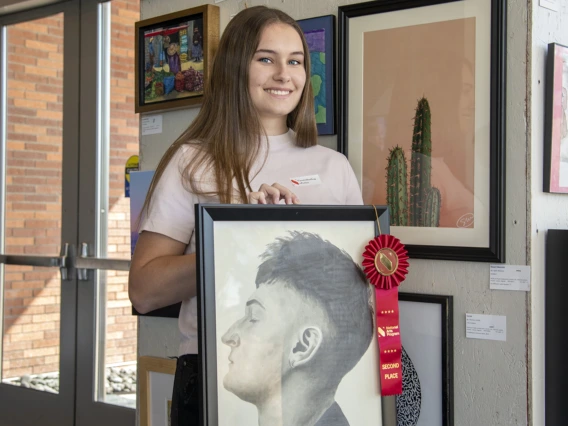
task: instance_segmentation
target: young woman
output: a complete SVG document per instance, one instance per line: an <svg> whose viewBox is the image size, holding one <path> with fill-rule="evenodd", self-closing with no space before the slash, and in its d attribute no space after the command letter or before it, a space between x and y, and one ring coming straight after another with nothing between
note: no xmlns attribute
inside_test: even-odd
<svg viewBox="0 0 568 426"><path fill-rule="evenodd" d="M158 166L146 202L138 241L131 265L129 281L129 294L134 307L142 313L182 301L179 323L182 338L174 388L172 415L172 424L198 424L197 381L197 323L194 204L204 202L270 204L362 204L360 190L353 172L346 158L333 150L318 146L312 92L309 82L310 60L308 48L301 29L293 19L279 10L259 6L245 9L231 20L224 32L214 61L200 112L190 126L168 149Z"/></svg>

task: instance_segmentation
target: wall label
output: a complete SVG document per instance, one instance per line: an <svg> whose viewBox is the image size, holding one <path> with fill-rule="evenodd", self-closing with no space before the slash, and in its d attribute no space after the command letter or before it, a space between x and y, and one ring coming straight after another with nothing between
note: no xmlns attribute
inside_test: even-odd
<svg viewBox="0 0 568 426"><path fill-rule="evenodd" d="M498 264L494 265L490 265L490 290L507 290L530 291L530 266L522 265L507 265Z"/></svg>
<svg viewBox="0 0 568 426"><path fill-rule="evenodd" d="M475 314L466 313L466 338L491 340L506 341L506 316Z"/></svg>

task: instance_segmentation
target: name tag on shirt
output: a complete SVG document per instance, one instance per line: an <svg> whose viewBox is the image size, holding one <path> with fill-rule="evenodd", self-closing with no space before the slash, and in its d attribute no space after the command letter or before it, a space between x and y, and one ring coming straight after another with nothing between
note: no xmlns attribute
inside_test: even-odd
<svg viewBox="0 0 568 426"><path fill-rule="evenodd" d="M300 177L290 178L291 183L295 186L308 186L319 185L321 184L321 180L319 176L320 175L311 175L307 176L304 176Z"/></svg>

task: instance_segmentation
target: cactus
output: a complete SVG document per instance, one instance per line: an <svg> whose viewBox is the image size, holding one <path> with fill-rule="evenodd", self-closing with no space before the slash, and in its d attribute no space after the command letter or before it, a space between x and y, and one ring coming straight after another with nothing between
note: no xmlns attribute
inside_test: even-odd
<svg viewBox="0 0 568 426"><path fill-rule="evenodd" d="M430 108L427 99L423 97L418 102L414 122L414 127L412 143L411 168L410 179L410 225L415 226L422 226L422 207L424 203L426 191L431 187L431 151L432 147L431 136L431 117Z"/></svg>
<svg viewBox="0 0 568 426"><path fill-rule="evenodd" d="M422 207L422 226L429 227L438 227L440 219L441 199L441 195L439 189L435 187L431 187L426 191L424 204Z"/></svg>
<svg viewBox="0 0 568 426"><path fill-rule="evenodd" d="M407 164L403 149L397 146L390 150L390 154L387 160L387 203L390 208L390 224L396 226L408 226L408 207L407 176Z"/></svg>

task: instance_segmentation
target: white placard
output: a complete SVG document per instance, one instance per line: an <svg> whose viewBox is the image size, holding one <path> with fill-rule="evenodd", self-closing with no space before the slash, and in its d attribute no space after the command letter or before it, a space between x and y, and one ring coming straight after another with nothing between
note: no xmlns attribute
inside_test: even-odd
<svg viewBox="0 0 568 426"><path fill-rule="evenodd" d="M466 338L506 341L506 316L475 314L466 313Z"/></svg>
<svg viewBox="0 0 568 426"><path fill-rule="evenodd" d="M539 4L541 7L549 9L557 12L558 10L559 12L559 0L539 0Z"/></svg>
<svg viewBox="0 0 568 426"><path fill-rule="evenodd" d="M310 175L308 176L296 177L290 178L291 183L295 186L308 186L319 185L321 184L321 180L319 176L320 175Z"/></svg>
<svg viewBox="0 0 568 426"><path fill-rule="evenodd" d="M141 120L141 131L142 135L161 134L162 132L162 121L163 116L161 114L158 115L143 116Z"/></svg>
<svg viewBox="0 0 568 426"><path fill-rule="evenodd" d="M495 290L507 290L530 291L530 266L522 265L490 265L490 289Z"/></svg>

